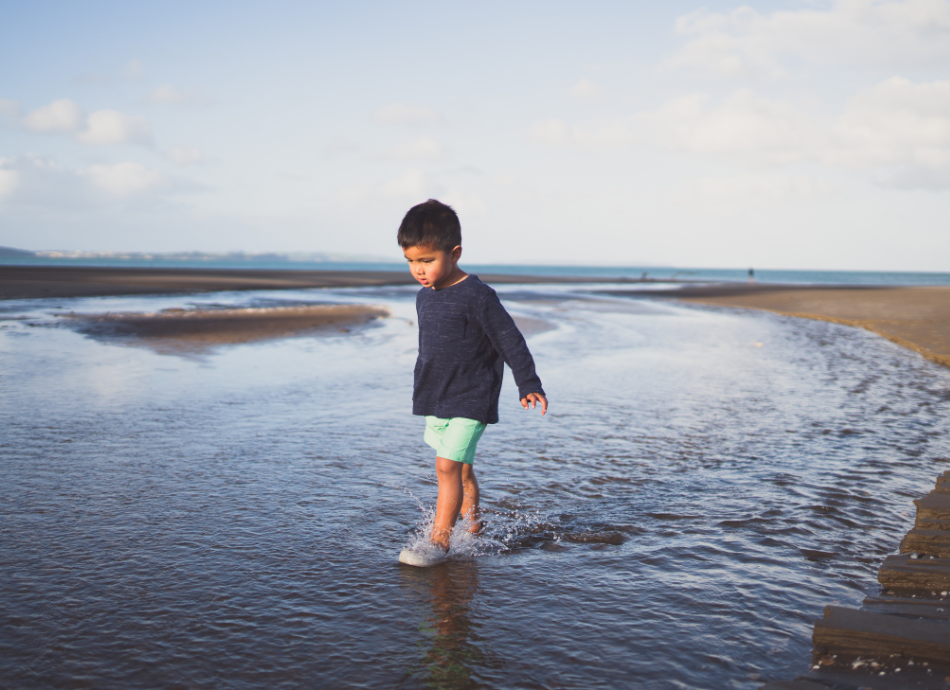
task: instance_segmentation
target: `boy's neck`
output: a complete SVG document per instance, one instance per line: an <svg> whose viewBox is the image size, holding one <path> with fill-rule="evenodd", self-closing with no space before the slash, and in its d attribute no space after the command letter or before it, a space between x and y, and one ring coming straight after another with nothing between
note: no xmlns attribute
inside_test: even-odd
<svg viewBox="0 0 950 690"><path fill-rule="evenodd" d="M432 290L439 290L453 286L461 282L467 278L470 275L464 271L456 264L455 264L452 272L443 282L438 285L433 285Z"/></svg>

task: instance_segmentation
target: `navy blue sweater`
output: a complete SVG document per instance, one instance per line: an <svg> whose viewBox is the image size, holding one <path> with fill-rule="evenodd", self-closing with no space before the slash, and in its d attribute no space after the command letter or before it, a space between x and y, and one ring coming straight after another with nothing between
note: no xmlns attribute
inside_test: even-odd
<svg viewBox="0 0 950 690"><path fill-rule="evenodd" d="M498 401L502 383L504 362L511 366L521 399L531 393L544 393L526 342L511 317L501 304L494 290L479 280L476 275L470 275L459 283L439 290L424 288L419 291L416 302L419 327L419 353L414 374L413 413L417 415L432 415L440 418L463 417L490 424L498 423Z"/></svg>

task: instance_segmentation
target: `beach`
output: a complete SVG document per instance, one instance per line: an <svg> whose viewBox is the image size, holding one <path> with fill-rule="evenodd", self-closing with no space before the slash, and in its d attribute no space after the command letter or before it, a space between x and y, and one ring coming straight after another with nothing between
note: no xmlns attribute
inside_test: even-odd
<svg viewBox="0 0 950 690"><path fill-rule="evenodd" d="M167 686L184 677L194 688L397 687L624 687L632 677L645 689L727 687L748 690L807 671L813 626L828 603L852 608L881 593L875 574L913 524L911 499L924 495L950 456L950 371L863 329L720 304L692 304L669 296L719 300L728 286L610 285L576 282L495 282L498 295L524 331L552 406L544 417L521 408L508 372L500 399L501 422L484 433L477 460L487 532L476 540L457 530L453 556L443 568L419 570L397 564L399 549L430 530L435 487L431 449L423 442L421 420L411 415L412 375L418 347L414 283L363 286L336 275L343 285L318 289L289 287L6 300L0 304L0 367L4 373L1 510L7 549L0 550L0 676L19 689L95 686L128 690Z"/></svg>
<svg viewBox="0 0 950 690"><path fill-rule="evenodd" d="M945 366L950 366L950 287L850 288L823 289L819 288L799 289L785 287L730 295L711 295L686 298L693 302L724 306L763 309L788 315L829 321L867 329Z"/></svg>
<svg viewBox="0 0 950 690"><path fill-rule="evenodd" d="M919 353L930 360L950 367L950 286L902 287L884 287L854 286L830 287L826 285L800 286L786 285L726 284L653 291L645 293L611 289L608 294L674 298L698 304L765 310L792 316L828 321L866 329Z"/></svg>

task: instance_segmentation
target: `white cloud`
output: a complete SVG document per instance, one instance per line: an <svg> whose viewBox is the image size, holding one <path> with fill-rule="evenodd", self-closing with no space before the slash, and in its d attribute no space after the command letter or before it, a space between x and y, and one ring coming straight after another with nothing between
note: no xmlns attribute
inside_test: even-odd
<svg viewBox="0 0 950 690"><path fill-rule="evenodd" d="M739 89L720 103L712 105L710 97L703 94L692 94L672 100L644 119L653 135L653 141L667 148L702 154L717 154L743 158L748 161L759 163L793 163L812 156L821 133L817 124L807 111L791 103L761 98L748 89Z"/></svg>
<svg viewBox="0 0 950 690"><path fill-rule="evenodd" d="M348 214L380 219L401 217L410 207L431 198L436 198L452 206L466 218L479 218L489 214L489 205L469 184L458 187L443 184L438 176L426 174L421 168L407 167L399 175L375 184L342 185L335 190L334 199L337 205Z"/></svg>
<svg viewBox="0 0 950 690"><path fill-rule="evenodd" d="M733 77L763 76L776 77L784 74L781 58L886 65L892 68L913 64L927 64L942 68L950 56L950 0L906 0L900 1L862 0L836 0L826 9L806 9L763 14L747 6L740 7L728 13L716 13L700 10L676 19L676 32L690 40L667 63L674 67L689 67Z"/></svg>
<svg viewBox="0 0 950 690"><path fill-rule="evenodd" d="M19 179L19 173L15 170L7 169L6 166L13 162L11 159L0 158L0 200L9 195L15 190L18 185Z"/></svg>
<svg viewBox="0 0 950 690"><path fill-rule="evenodd" d="M397 176L379 184L343 185L336 190L335 197L338 204L349 211L365 211L382 208L397 210L406 204L418 203L436 195L442 189L432 184L421 169L410 167Z"/></svg>
<svg viewBox="0 0 950 690"><path fill-rule="evenodd" d="M893 164L937 169L950 167L950 80L916 84L907 79L895 77L857 94L849 103L846 111L837 124L836 132L843 144L840 155L845 162Z"/></svg>
<svg viewBox="0 0 950 690"><path fill-rule="evenodd" d="M32 111L23 117L20 122L24 129L39 132L55 132L72 133L77 141L84 144L97 145L128 143L148 144L151 140L149 125L143 117L131 116L112 109L104 109L93 112L84 120L82 107L70 99L60 99ZM7 106L7 111L15 113L18 109L18 104L11 102L5 102L12 104Z"/></svg>
<svg viewBox="0 0 950 690"><path fill-rule="evenodd" d="M776 175L759 173L728 176L718 176L701 178L690 183L684 202L702 215L720 217L736 216L751 210L773 210L792 203L808 203L830 194L831 190L827 184L809 177Z"/></svg>
<svg viewBox="0 0 950 690"><path fill-rule="evenodd" d="M113 164L98 164L82 169L66 167L51 158L28 154L0 160L0 199L5 212L17 208L20 212L39 213L42 217L59 212L66 213L71 218L77 218L86 213L116 205L128 210L130 203L146 209L156 201L174 194L199 192L204 188L189 179L166 176L160 171L136 162L126 161Z"/></svg>
<svg viewBox="0 0 950 690"><path fill-rule="evenodd" d="M459 215L466 219L479 218L486 216L489 212L488 204L478 194L465 193L458 190L450 190L439 196L441 201L453 207Z"/></svg>
<svg viewBox="0 0 950 690"><path fill-rule="evenodd" d="M205 159L203 154L199 149L179 146L176 146L169 149L165 152L165 157L180 166L196 165L200 165L204 163Z"/></svg>
<svg viewBox="0 0 950 690"><path fill-rule="evenodd" d="M437 112L425 106L413 105L402 103L392 103L376 111L374 115L374 120L381 124L404 125L421 125L437 123L442 119Z"/></svg>
<svg viewBox="0 0 950 690"><path fill-rule="evenodd" d="M446 154L445 149L441 143L428 136L424 136L411 142L397 146L389 150L386 155L389 159L404 161L435 161L442 160Z"/></svg>
<svg viewBox="0 0 950 690"><path fill-rule="evenodd" d="M151 140L149 127L147 122L144 118L126 115L116 110L105 109L91 113L87 119L87 128L77 134L77 140L84 144L97 145L128 143L138 143L147 144Z"/></svg>
<svg viewBox="0 0 950 690"><path fill-rule="evenodd" d="M636 141L638 137L630 119L619 118L612 120L602 120L586 126L572 126L558 119L554 119L533 123L528 130L528 140L533 143L561 147L577 148L585 150L610 150L625 147Z"/></svg>
<svg viewBox="0 0 950 690"><path fill-rule="evenodd" d="M12 121L13 121L19 118L21 110L18 102L6 99L0 99L0 115Z"/></svg>
<svg viewBox="0 0 950 690"><path fill-rule="evenodd" d="M27 129L35 131L50 131L71 132L77 130L81 125L83 113L79 105L69 99L60 99L36 109L27 114L21 121L22 125Z"/></svg>
<svg viewBox="0 0 950 690"><path fill-rule="evenodd" d="M835 118L821 117L808 108L786 101L761 98L746 89L739 90L717 105L702 95L687 96L668 103L648 118L658 143L672 149L735 158L755 164L784 164L804 162L869 171L885 171L883 180L893 179L895 185L909 186L917 180L922 187L944 186L950 174L950 81L916 83L895 76L859 93L850 99L843 113Z"/></svg>
<svg viewBox="0 0 950 690"><path fill-rule="evenodd" d="M762 166L814 164L869 173L882 184L899 187L947 188L950 180L950 81L918 83L896 76L855 94L837 117L820 113L813 103L764 98L745 87L718 101L705 94L690 94L669 101L655 111L627 118L576 126L555 119L536 123L527 130L530 142L580 150L613 150L636 144L651 144L670 150L729 159L741 163Z"/></svg>
<svg viewBox="0 0 950 690"><path fill-rule="evenodd" d="M134 59L125 64L122 70L122 75L128 79L138 79L142 77L144 73L144 65L138 60Z"/></svg>
<svg viewBox="0 0 950 690"><path fill-rule="evenodd" d="M381 189L382 195L389 198L420 198L424 196L428 185L423 171L416 168L409 168L399 176L390 180L383 185Z"/></svg>
<svg viewBox="0 0 950 690"><path fill-rule="evenodd" d="M111 165L94 165L87 169L77 173L81 176L86 177L96 188L110 196L120 198L126 198L169 186L168 181L160 172L135 162L122 162Z"/></svg>
<svg viewBox="0 0 950 690"><path fill-rule="evenodd" d="M571 87L569 94L574 98L582 100L594 100L599 98L602 94L600 87L585 78L580 80Z"/></svg>
<svg viewBox="0 0 950 690"><path fill-rule="evenodd" d="M557 119L551 119L534 123L528 127L528 139L534 143L545 144L556 146L564 146L573 143L571 127L561 120Z"/></svg>
<svg viewBox="0 0 950 690"><path fill-rule="evenodd" d="M170 85L165 84L152 91L146 99L146 102L154 104L174 104L183 102L187 99L185 95Z"/></svg>

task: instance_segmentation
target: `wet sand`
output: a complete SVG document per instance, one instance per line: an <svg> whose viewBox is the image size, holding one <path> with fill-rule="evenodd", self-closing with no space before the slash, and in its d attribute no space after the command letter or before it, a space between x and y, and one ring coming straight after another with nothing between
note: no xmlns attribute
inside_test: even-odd
<svg viewBox="0 0 950 690"><path fill-rule="evenodd" d="M719 285L646 293L646 296L676 297L691 302L731 307L760 309L793 316L829 321L868 329L935 362L950 367L950 286L906 287L850 287L759 285ZM633 294L626 291L615 291L611 294Z"/></svg>
<svg viewBox="0 0 950 690"><path fill-rule="evenodd" d="M305 333L346 331L390 314L386 308L363 305L307 305L287 307L211 309L171 309L153 313L68 314L63 317L74 325L79 331L101 339L125 339L132 344L143 345L164 353L199 353L220 345L241 343L286 337Z"/></svg>
<svg viewBox="0 0 950 690"><path fill-rule="evenodd" d="M150 294L192 293L218 291L356 287L416 284L407 271L279 270L263 270L159 268L76 267L54 266L0 266L0 299L58 298ZM546 278L533 276L491 275L485 274L480 278L490 283L581 282L581 279Z"/></svg>

